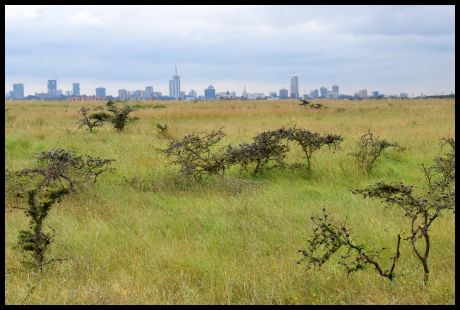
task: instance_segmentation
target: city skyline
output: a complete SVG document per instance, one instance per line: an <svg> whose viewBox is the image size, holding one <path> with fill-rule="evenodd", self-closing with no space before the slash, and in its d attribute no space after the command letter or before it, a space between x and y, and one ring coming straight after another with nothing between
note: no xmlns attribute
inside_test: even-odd
<svg viewBox="0 0 460 310"><path fill-rule="evenodd" d="M269 92L283 88L290 89L289 77L299 76L299 94L327 85L339 84L342 92L351 94L364 88L390 94L403 92L432 95L452 92L455 88L454 20L455 14L454 6L181 6L26 6L6 6L5 77L5 90L10 89L12 84L25 83L25 93L44 92L43 80L58 80L60 90L72 90L72 82L80 82L82 93L94 94L96 87L104 86L108 94L117 95L118 89L138 89L151 84L155 90L167 94L172 69L176 62L180 69L181 89L201 91L211 84L217 89L242 92L245 84L248 92ZM156 23L149 23L153 14Z"/></svg>

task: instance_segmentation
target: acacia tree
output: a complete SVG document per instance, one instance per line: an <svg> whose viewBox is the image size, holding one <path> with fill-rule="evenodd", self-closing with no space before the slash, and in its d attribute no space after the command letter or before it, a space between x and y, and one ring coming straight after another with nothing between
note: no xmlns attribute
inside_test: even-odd
<svg viewBox="0 0 460 310"><path fill-rule="evenodd" d="M94 157L87 155L78 155L73 152L62 149L40 152L37 156L37 165L33 168L27 168L14 173L8 173L7 186L13 186L9 193L13 192L16 196L27 199L27 206L16 205L11 208L23 210L29 219L29 229L19 231L18 247L26 253L31 255L32 260L25 260L24 263L42 270L44 266L59 259L47 260L46 256L49 248L55 236L44 231L44 222L52 206L66 195L76 190L78 185L85 183L91 180L95 181L100 174L108 170L110 165L113 160Z"/></svg>
<svg viewBox="0 0 460 310"><path fill-rule="evenodd" d="M129 114L134 111L134 109L128 105L124 105L122 108L118 108L114 102L110 101L108 101L106 105L109 112L113 113L113 114L110 119L110 120L114 127L117 131L122 131L127 123L133 122L137 120L139 119L136 117L130 117Z"/></svg>
<svg viewBox="0 0 460 310"><path fill-rule="evenodd" d="M79 124L79 128L86 126L91 133L93 132L93 128L102 126L104 122L110 120L110 115L104 112L99 112L88 114L91 110L88 108L82 107L79 112L79 114L83 117L79 120L78 120L77 124Z"/></svg>
<svg viewBox="0 0 460 310"><path fill-rule="evenodd" d="M383 277L394 280L394 271L400 255L400 244L401 238L398 233L394 257L393 255L390 259L392 264L386 270L382 261L381 253L388 248L381 247L375 250L369 249L366 245L358 243L350 236L350 230L346 227L346 223L338 224L330 219L325 209L323 207L323 216L311 217L311 219L315 225L312 238L308 240L308 249L298 250L304 257L297 263L306 262L312 266L316 266L320 267L330 259L335 253L341 253L339 264L344 266L348 275L352 273L372 267Z"/></svg>
<svg viewBox="0 0 460 310"><path fill-rule="evenodd" d="M320 134L315 132L311 132L305 129L293 127L294 128L282 128L278 129L278 136L287 138L290 141L294 141L298 143L301 147L304 153L307 160L307 169L310 173L311 169L312 156L314 152L320 149L325 146L328 146L329 149L337 149L343 140L341 136L333 134Z"/></svg>
<svg viewBox="0 0 460 310"><path fill-rule="evenodd" d="M425 191L418 194L414 193L414 187L403 183L395 184L386 184L381 182L362 190L356 190L355 193L361 194L365 197L376 199L386 203L388 207L396 206L401 208L404 212L404 216L409 218L410 224L410 235L404 239L410 241L411 247L414 253L421 263L424 271L424 283L426 284L428 280L430 272L428 262L431 246L430 227L434 221L447 211L454 211L455 207L455 140L451 138L443 140L443 145L447 145L451 148L448 153L436 156L434 164L428 168L422 165L425 174L426 186Z"/></svg>
<svg viewBox="0 0 460 310"><path fill-rule="evenodd" d="M370 198L377 199L387 204L387 207L397 206L403 210L404 216L409 218L410 226L410 234L402 240L410 242L411 248L422 265L424 273L424 283L427 284L430 272L428 262L431 246L430 228L433 222L447 211L454 211L455 207L455 139L445 139L442 144L450 146L449 152L436 157L432 166L423 168L427 185L424 192L418 194L414 193L414 187L401 183L386 184L381 182L367 188L355 190L353 192ZM365 267L371 265L383 276L391 280L394 278L394 269L400 255L399 251L401 238L398 233L395 254L392 258L392 266L385 271L376 259L385 248L374 251L366 250L366 246L356 244L350 237L349 231L344 224L338 225L330 221L324 209L324 217L312 218L313 222L316 226L313 232L313 238L308 241L309 249L298 251L305 257L300 261L306 261L311 264L320 266L329 260L331 256L342 248L348 248L348 252L340 257L340 263L346 267L348 273L365 269Z"/></svg>
<svg viewBox="0 0 460 310"><path fill-rule="evenodd" d="M237 146L238 147L227 146L226 154L226 161L228 165L239 164L246 170L252 164L256 165L253 172L255 174L261 171L265 167L267 166L270 161L276 161L280 167L284 167L284 159L289 148L286 144L282 142L283 137L280 135L278 130L270 131L263 132L254 137L254 143L244 143Z"/></svg>
<svg viewBox="0 0 460 310"><path fill-rule="evenodd" d="M373 167L377 159L382 155L385 150L389 148L393 148L398 151L402 152L406 149L398 144L390 142L385 139L380 139L374 136L373 132L369 129L367 133L361 136L359 141L357 144L355 153L351 153L348 155L354 156L360 169L364 169L368 174Z"/></svg>
<svg viewBox="0 0 460 310"><path fill-rule="evenodd" d="M171 140L167 148L162 151L169 156L174 157L173 164L177 164L181 166L180 173L186 177L195 179L199 179L205 174L223 174L226 168L225 163L226 158L225 153L221 150L213 150L213 148L225 135L221 130L213 131L209 133L201 133L195 132L186 136L181 139L175 139Z"/></svg>

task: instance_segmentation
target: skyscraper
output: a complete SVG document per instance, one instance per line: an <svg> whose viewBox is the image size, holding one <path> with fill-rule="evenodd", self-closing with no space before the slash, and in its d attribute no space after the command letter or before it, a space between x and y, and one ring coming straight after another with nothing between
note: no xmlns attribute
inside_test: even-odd
<svg viewBox="0 0 460 310"><path fill-rule="evenodd" d="M57 80L48 80L47 86L48 90L48 98L56 98L57 96Z"/></svg>
<svg viewBox="0 0 460 310"><path fill-rule="evenodd" d="M338 99L339 95L339 86L337 85L333 85L332 88L332 96L334 99Z"/></svg>
<svg viewBox="0 0 460 310"><path fill-rule="evenodd" d="M128 99L129 97L129 92L125 89L119 89L118 91L118 95L119 99L124 100Z"/></svg>
<svg viewBox="0 0 460 310"><path fill-rule="evenodd" d="M153 96L153 87L151 86L146 86L145 91L145 97L150 98L154 97Z"/></svg>
<svg viewBox="0 0 460 310"><path fill-rule="evenodd" d="M78 83L73 83L72 85L73 89L72 94L74 96L80 96L80 84Z"/></svg>
<svg viewBox="0 0 460 310"><path fill-rule="evenodd" d="M13 89L12 98L15 99L24 99L24 85L21 83L16 83L18 84L13 84Z"/></svg>
<svg viewBox="0 0 460 310"><path fill-rule="evenodd" d="M179 99L180 97L180 78L177 73L177 66L175 66L175 74L172 79L172 80L169 81L169 87L170 97L175 99Z"/></svg>
<svg viewBox="0 0 460 310"><path fill-rule="evenodd" d="M291 78L290 93L290 97L293 98L299 98L299 94L298 77L296 76L292 76Z"/></svg>
<svg viewBox="0 0 460 310"><path fill-rule="evenodd" d="M105 98L106 96L106 89L103 87L100 87L96 88L96 97L101 97Z"/></svg>
<svg viewBox="0 0 460 310"><path fill-rule="evenodd" d="M208 88L204 90L205 100L211 100L216 98L216 95L214 87L211 85L210 84Z"/></svg>
<svg viewBox="0 0 460 310"><path fill-rule="evenodd" d="M325 87L320 87L320 97L322 98L326 98L327 96L328 89Z"/></svg>

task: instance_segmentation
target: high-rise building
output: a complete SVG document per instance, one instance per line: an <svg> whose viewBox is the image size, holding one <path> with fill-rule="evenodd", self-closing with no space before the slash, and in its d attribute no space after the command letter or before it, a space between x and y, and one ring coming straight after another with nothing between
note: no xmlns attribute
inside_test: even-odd
<svg viewBox="0 0 460 310"><path fill-rule="evenodd" d="M72 86L72 95L75 96L80 96L80 84L78 83L73 83Z"/></svg>
<svg viewBox="0 0 460 310"><path fill-rule="evenodd" d="M276 98L277 96L276 90L275 92L270 92L270 97L272 98Z"/></svg>
<svg viewBox="0 0 460 310"><path fill-rule="evenodd" d="M244 89L242 93L242 97L243 99L247 99L248 97L248 96L245 85L244 84Z"/></svg>
<svg viewBox="0 0 460 310"><path fill-rule="evenodd" d="M70 91L65 91L65 96L67 97L71 97L72 92Z"/></svg>
<svg viewBox="0 0 460 310"><path fill-rule="evenodd" d="M179 99L180 97L180 78L177 73L177 65L175 68L175 74L172 79L172 80L169 81L169 89L170 97L175 99Z"/></svg>
<svg viewBox="0 0 460 310"><path fill-rule="evenodd" d="M124 100L130 99L129 98L129 92L125 89L119 89L118 91L118 95L119 99Z"/></svg>
<svg viewBox="0 0 460 310"><path fill-rule="evenodd" d="M402 98L407 99L408 98L408 94L406 93L400 93L400 98Z"/></svg>
<svg viewBox="0 0 460 310"><path fill-rule="evenodd" d="M338 99L339 95L339 86L337 85L333 85L332 88L332 98L337 99Z"/></svg>
<svg viewBox="0 0 460 310"><path fill-rule="evenodd" d="M358 92L358 97L363 99L367 98L367 90L365 89L361 90Z"/></svg>
<svg viewBox="0 0 460 310"><path fill-rule="evenodd" d="M316 90L312 90L310 93L310 97L313 98L317 98L319 97L319 93L318 89L314 89Z"/></svg>
<svg viewBox="0 0 460 310"><path fill-rule="evenodd" d="M189 96L191 98L195 99L197 98L197 94L195 90L192 89L189 93L188 97Z"/></svg>
<svg viewBox="0 0 460 310"><path fill-rule="evenodd" d="M379 91L372 91L372 97L375 98L379 97Z"/></svg>
<svg viewBox="0 0 460 310"><path fill-rule="evenodd" d="M299 98L299 93L298 78L297 76L293 76L291 77L290 92L290 97L293 98Z"/></svg>
<svg viewBox="0 0 460 310"><path fill-rule="evenodd" d="M96 88L96 97L100 97L105 98L106 96L106 89L103 87L100 87Z"/></svg>
<svg viewBox="0 0 460 310"><path fill-rule="evenodd" d="M205 100L212 100L216 98L216 93L214 87L212 85L208 85L210 86L206 89L204 91Z"/></svg>
<svg viewBox="0 0 460 310"><path fill-rule="evenodd" d="M13 96L10 96L14 99L24 99L24 85L21 83L16 83L18 84L13 84L13 91L11 95Z"/></svg>
<svg viewBox="0 0 460 310"><path fill-rule="evenodd" d="M287 99L288 97L288 90L283 88L283 90L282 88L279 92L279 98L282 99Z"/></svg>
<svg viewBox="0 0 460 310"><path fill-rule="evenodd" d="M153 87L151 86L146 86L145 91L145 97L148 98L152 98L153 96Z"/></svg>
<svg viewBox="0 0 460 310"><path fill-rule="evenodd" d="M57 98L57 80L48 80L47 84L48 92L48 98Z"/></svg>
<svg viewBox="0 0 460 310"><path fill-rule="evenodd" d="M322 98L326 98L327 96L328 89L325 87L320 87L320 97Z"/></svg>

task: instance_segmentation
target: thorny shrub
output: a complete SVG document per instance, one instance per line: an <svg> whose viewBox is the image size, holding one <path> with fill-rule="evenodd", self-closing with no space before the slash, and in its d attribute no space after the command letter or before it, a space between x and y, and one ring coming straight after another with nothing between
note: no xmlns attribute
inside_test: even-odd
<svg viewBox="0 0 460 310"><path fill-rule="evenodd" d="M213 147L226 135L220 130L214 130L209 133L199 133L195 132L186 136L181 139L175 139L171 140L167 148L163 151L165 154L174 158L172 163L181 166L180 171L181 174L188 178L199 179L205 174L223 174L226 167L225 163L226 157L223 150L213 150Z"/></svg>
<svg viewBox="0 0 460 310"><path fill-rule="evenodd" d="M93 128L102 126L104 122L110 120L111 116L108 114L104 112L99 112L88 114L91 110L88 108L82 107L79 112L79 114L83 117L79 120L78 120L77 124L79 124L79 128L86 126L90 132L93 132Z"/></svg>
<svg viewBox="0 0 460 310"><path fill-rule="evenodd" d="M359 168L369 173L373 167L376 161L382 154L385 150L389 148L393 148L398 151L403 152L405 148L396 143L392 143L384 139L380 139L374 136L373 132L369 129L367 133L362 136L357 144L355 152L348 154L355 157Z"/></svg>

